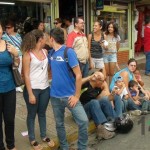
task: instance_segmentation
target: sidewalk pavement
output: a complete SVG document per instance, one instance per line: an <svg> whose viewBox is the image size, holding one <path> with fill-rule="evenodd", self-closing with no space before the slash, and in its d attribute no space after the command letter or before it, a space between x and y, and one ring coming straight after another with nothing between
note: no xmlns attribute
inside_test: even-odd
<svg viewBox="0 0 150 150"><path fill-rule="evenodd" d="M27 131L26 122L27 111L25 103L23 97L22 93L17 93L17 97L16 116L16 125L15 129L16 146L18 150L32 150L32 148L29 143L28 138L28 136L23 136L21 133L25 131ZM36 138L39 143L44 147L43 150L54 150L59 146L56 131L55 126L55 122L52 110L51 104L49 104L47 111L47 136L54 140L56 144L56 146L52 149L50 149L44 142L43 144L40 138L38 122L37 117L36 118L35 128ZM71 116L70 112L66 109L65 116L65 124L68 141L69 143L75 141L77 138L78 129L77 126ZM142 77L145 83L145 88L149 90L150 90L150 77L144 75L144 66L145 60L139 60L138 63L140 67L139 69L141 70ZM89 133L95 131L95 126L93 122L91 121L89 125ZM121 68L125 66L126 65L121 65Z"/></svg>

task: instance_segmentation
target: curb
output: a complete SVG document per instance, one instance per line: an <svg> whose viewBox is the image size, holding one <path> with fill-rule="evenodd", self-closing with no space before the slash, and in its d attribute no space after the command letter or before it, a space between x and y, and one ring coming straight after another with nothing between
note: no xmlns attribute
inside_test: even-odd
<svg viewBox="0 0 150 150"><path fill-rule="evenodd" d="M68 143L71 143L77 140L78 138L78 130L75 130L74 132L69 135L67 135L67 139ZM53 139L55 143L55 147L51 148L44 144L44 146L43 150L56 150L59 146L59 142L58 138L55 138ZM94 123L95 122L91 121L89 123L88 133L93 133L94 132L96 128Z"/></svg>

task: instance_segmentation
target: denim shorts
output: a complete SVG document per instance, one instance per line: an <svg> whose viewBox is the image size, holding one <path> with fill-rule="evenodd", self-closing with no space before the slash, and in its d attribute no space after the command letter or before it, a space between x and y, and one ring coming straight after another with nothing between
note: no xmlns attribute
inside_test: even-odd
<svg viewBox="0 0 150 150"><path fill-rule="evenodd" d="M92 58L92 63L94 64L94 68L99 69L105 68L104 67L104 63L103 58Z"/></svg>
<svg viewBox="0 0 150 150"><path fill-rule="evenodd" d="M105 54L103 55L104 63L115 62L117 62L117 57L116 53L112 54Z"/></svg>

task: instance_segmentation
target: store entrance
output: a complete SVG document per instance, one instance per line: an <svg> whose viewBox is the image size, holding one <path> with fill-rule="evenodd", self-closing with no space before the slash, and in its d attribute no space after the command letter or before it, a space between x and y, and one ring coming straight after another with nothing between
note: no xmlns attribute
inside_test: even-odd
<svg viewBox="0 0 150 150"><path fill-rule="evenodd" d="M68 0L70 1L66 0L59 0L59 15L61 19L64 19L68 17L72 18L76 16L76 0Z"/></svg>
<svg viewBox="0 0 150 150"><path fill-rule="evenodd" d="M89 1L83 0L59 0L59 17L62 19L68 18L68 17L73 19L75 17L82 17L84 19L85 23L85 27L84 32L87 33L88 33L90 28L89 13L90 8L89 5Z"/></svg>

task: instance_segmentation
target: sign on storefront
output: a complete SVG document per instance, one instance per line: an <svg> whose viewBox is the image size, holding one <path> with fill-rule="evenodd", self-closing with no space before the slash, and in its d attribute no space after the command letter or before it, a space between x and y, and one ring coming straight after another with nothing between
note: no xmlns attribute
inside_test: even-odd
<svg viewBox="0 0 150 150"><path fill-rule="evenodd" d="M104 0L96 0L96 10L100 10L104 8Z"/></svg>

